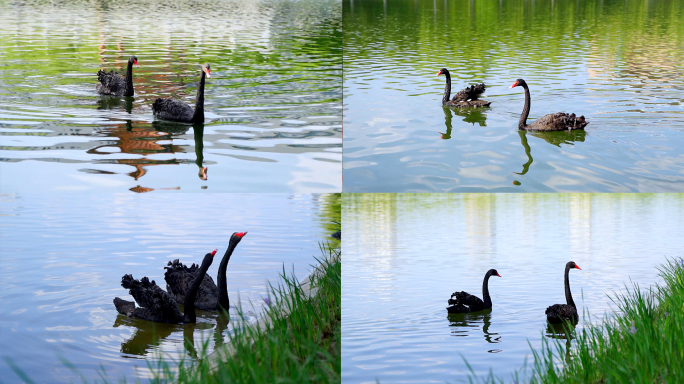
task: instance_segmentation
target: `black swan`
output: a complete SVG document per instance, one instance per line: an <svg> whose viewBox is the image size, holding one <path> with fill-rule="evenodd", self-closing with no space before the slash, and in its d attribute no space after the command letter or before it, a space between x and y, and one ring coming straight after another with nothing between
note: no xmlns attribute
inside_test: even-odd
<svg viewBox="0 0 684 384"><path fill-rule="evenodd" d="M201 66L202 69L197 93L195 110L184 102L171 98L157 98L152 106L154 116L161 119L189 123L200 123L204 122L204 98L205 76L211 78L210 67L209 63Z"/></svg>
<svg viewBox="0 0 684 384"><path fill-rule="evenodd" d="M115 297L114 304L118 312L133 317L154 322L169 323L195 323L196 319L194 303L203 278L213 261L216 250L211 253L206 254L197 275L185 296L184 307L184 313L181 313L178 304L174 298L145 276L139 281L135 279L129 274L123 276L121 284L123 288L129 289L129 292L139 306L135 307L135 303Z"/></svg>
<svg viewBox="0 0 684 384"><path fill-rule="evenodd" d="M518 129L522 130L539 131L558 131L583 129L588 123L583 116L578 117L574 114L561 113L562 112L545 115L528 125L526 122L530 111L530 106L531 102L529 88L524 79L518 79L509 87L523 86L525 93L525 101L524 108L519 121Z"/></svg>
<svg viewBox="0 0 684 384"><path fill-rule="evenodd" d="M565 265L564 285L565 287L565 293L567 304L555 304L547 308L545 312L548 320L551 323L561 323L564 321L576 321L578 318L576 307L571 294L569 280L569 273L570 269L581 269L572 260Z"/></svg>
<svg viewBox="0 0 684 384"><path fill-rule="evenodd" d="M451 92L451 79L449 71L445 68L443 68L438 72L437 76L444 74L446 78L446 84L442 104L444 105L462 107L481 107L488 106L492 103L482 100L477 100L477 97L484 92L486 87L484 83L467 87L455 94L453 98L449 100Z"/></svg>
<svg viewBox="0 0 684 384"><path fill-rule="evenodd" d="M488 289L488 283L490 276L494 275L501 277L495 269L489 269L484 277L482 289L484 301L479 298L464 291L452 293L451 298L447 301L451 306L447 307L448 313L466 313L478 311L490 308L492 308L492 304Z"/></svg>
<svg viewBox="0 0 684 384"><path fill-rule="evenodd" d="M222 298L225 296L225 309L228 310L228 298L226 282L226 270L228 262L235 248L242 238L247 232L235 233L231 236L228 248L221 261L217 276L218 286L209 275L205 275L201 283L195 302L195 306L199 309L210 311L216 311L219 307ZM186 298L186 293L198 275L200 268L194 264L189 267L184 265L178 259L168 263L164 277L167 284L167 292L171 296L178 302L184 302Z"/></svg>
<svg viewBox="0 0 684 384"><path fill-rule="evenodd" d="M125 79L115 72L113 70L108 73L100 69L97 74L100 84L97 84L97 92L104 95L125 96L134 96L132 73L132 67L134 63L138 67L137 56L131 56L128 61L127 70Z"/></svg>

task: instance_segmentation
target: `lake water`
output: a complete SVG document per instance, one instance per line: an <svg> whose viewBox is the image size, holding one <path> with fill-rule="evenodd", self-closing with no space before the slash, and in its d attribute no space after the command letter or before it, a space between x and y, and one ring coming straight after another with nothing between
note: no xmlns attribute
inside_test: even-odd
<svg viewBox="0 0 684 384"><path fill-rule="evenodd" d="M111 382L118 382L125 376L129 382L149 377L147 363L161 357L175 369L173 361L193 359L197 351L183 346L184 337L194 339L195 349L208 339L210 351L228 339L233 323L215 313L199 311L197 324L176 325L158 324L127 318L117 313L112 302L114 297L133 299L120 285L122 275L130 273L136 278L149 277L165 288L163 273L167 261L178 259L185 263L200 262L203 255L218 248L218 254L208 272L216 280L219 263L233 231L248 231L231 258L227 272L232 321L236 321L235 307L240 299L251 322L261 312L270 282L277 283L283 270L303 281L321 256L319 243L329 241L333 247L340 244L330 237L340 219L340 195L232 194L190 194L138 195L128 192L87 195L56 194L49 196L34 194L0 194L0 256L0 376L5 384L22 382L5 361L8 357L35 382L79 382L80 378L59 360L67 359L89 383L99 379L98 371L103 367Z"/></svg>
<svg viewBox="0 0 684 384"><path fill-rule="evenodd" d="M341 191L342 113L342 18L339 0L310 0L216 1L201 4L183 0L160 2L0 2L0 58L0 187L4 192L67 191L113 192L132 191L284 192L289 193ZM205 94L205 123L203 127L155 122L150 106L157 97L176 97L194 106L201 63L211 63L212 77L207 80ZM97 71L102 68L125 73L128 56L137 55L140 66L133 70L135 93L133 100L96 94ZM207 166L206 181L200 169Z"/></svg>
<svg viewBox="0 0 684 384"><path fill-rule="evenodd" d="M558 1L437 0L343 1L344 22L344 192L678 192L684 190L684 82L681 77L684 72L684 8L679 0L653 1L642 0ZM590 123L584 132L523 133L516 129L525 99L522 88L508 89L517 78L524 78L530 86L532 102L529 122L548 113L567 112L585 116ZM491 102L490 108L454 110L440 106L446 77L436 75L442 67L450 69L454 91L482 81L488 86L483 98Z"/></svg>
<svg viewBox="0 0 684 384"><path fill-rule="evenodd" d="M344 236L343 253L346 260L342 279L342 381L352 383L421 383L468 382L469 372L462 357L466 358L479 378L491 372L510 383L511 375L533 359L530 347L540 348L542 339L549 336L544 312L547 306L565 302L563 276L565 263L572 260L583 269L570 271L570 284L579 312L589 310L591 321L599 322L611 307L610 295L635 281L644 289L660 281L656 267L666 259L683 257L684 195L661 194L344 194L342 215ZM451 292L464 290L481 297L483 276L489 268L496 268L501 277L490 278L489 289L493 304L491 311L448 318L446 308ZM580 320L578 327L584 326L586 320Z"/></svg>

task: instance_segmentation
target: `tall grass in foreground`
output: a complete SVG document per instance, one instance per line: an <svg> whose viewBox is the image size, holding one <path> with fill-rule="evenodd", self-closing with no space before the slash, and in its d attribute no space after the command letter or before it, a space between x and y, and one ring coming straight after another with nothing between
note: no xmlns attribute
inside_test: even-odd
<svg viewBox="0 0 684 384"><path fill-rule="evenodd" d="M271 308L266 315L270 318L265 328L250 327L239 309L240 320L229 343L235 348L232 357L219 364L218 369L213 369L205 358L191 366L181 361L175 379L169 381L169 368L158 371L155 382L200 383L340 383L341 355L341 272L340 251L322 246L328 257L320 260L319 273L311 276L312 288L318 292L308 299L294 276L281 275L282 282L278 287L271 286L272 298Z"/></svg>
<svg viewBox="0 0 684 384"><path fill-rule="evenodd" d="M646 293L641 292L638 285L634 284L631 290L612 299L620 311L614 316L610 316L600 324L587 326L574 334L572 357L561 366L556 363L564 360L565 350L564 344L544 340L541 352L533 351L535 360L533 383L684 383L684 298L684 260L675 261L669 260L658 268L665 285L652 288Z"/></svg>

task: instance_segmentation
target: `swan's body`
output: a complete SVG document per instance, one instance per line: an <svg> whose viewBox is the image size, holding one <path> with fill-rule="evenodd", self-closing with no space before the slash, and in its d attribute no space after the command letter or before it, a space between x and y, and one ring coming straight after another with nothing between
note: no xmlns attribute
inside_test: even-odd
<svg viewBox="0 0 684 384"><path fill-rule="evenodd" d="M213 260L216 251L205 255L204 259L196 277L186 294L184 305L184 313L181 313L177 302L172 296L158 286L154 281L150 282L148 278L144 277L139 281L128 274L123 276L121 284L123 288L129 289L129 293L133 296L135 303L115 297L114 304L118 312L124 315L154 322L169 323L196 323L196 317L194 304L200 284Z"/></svg>
<svg viewBox="0 0 684 384"><path fill-rule="evenodd" d="M484 93L486 87L484 83L467 87L455 94L453 98L450 101L451 89L451 79L449 71L445 68L444 68L439 71L437 75L445 75L446 79L446 84L442 102L443 105L460 107L482 107L490 105L492 103L482 100L477 100L480 94Z"/></svg>
<svg viewBox="0 0 684 384"><path fill-rule="evenodd" d="M588 123L583 116L578 117L574 114L560 113L547 114L528 125L526 121L530 111L531 101L529 89L526 83L523 79L518 79L510 88L518 86L523 86L525 93L525 105L519 121L518 129L522 130L539 131L558 131L583 129Z"/></svg>
<svg viewBox="0 0 684 384"><path fill-rule="evenodd" d="M189 123L200 123L204 122L204 99L205 77L211 77L210 72L210 64L202 65L202 70L197 93L196 101L194 109L182 101L171 98L160 98L156 99L152 106L154 116L160 119L174 121Z"/></svg>
<svg viewBox="0 0 684 384"><path fill-rule="evenodd" d="M199 273L199 265L193 264L189 267L186 266L177 259L172 262L169 260L164 277L167 284L166 288L169 295L174 298L177 303L183 303L185 300L185 292L189 289ZM216 310L219 296L218 288L211 276L206 274L201 283L195 302L196 308L203 310Z"/></svg>
<svg viewBox="0 0 684 384"><path fill-rule="evenodd" d="M128 61L126 74L125 78L113 71L107 72L103 70L99 70L97 74L99 83L96 88L98 93L106 95L123 96L133 96L134 94L132 75L132 68L133 64L138 65L137 57L131 56Z"/></svg>
<svg viewBox="0 0 684 384"><path fill-rule="evenodd" d="M485 309L492 308L492 304L488 289L488 282L490 277L494 275L501 277L495 269L490 269L486 274L483 281L483 296L484 300L481 299L464 291L451 293L452 294L448 302L451 306L447 307L448 313L466 313L480 311Z"/></svg>
<svg viewBox="0 0 684 384"><path fill-rule="evenodd" d="M209 275L205 275L201 283L194 303L197 308L209 311L216 311L220 306L220 302L224 297L224 307L227 311L229 307L229 301L227 292L226 275L226 270L228 262L235 248L242 238L247 232L241 233L234 233L231 237L228 248L221 261L217 275L218 287ZM193 283L199 274L201 268L194 264L190 267L185 266L177 260L172 261L174 262L169 262L165 274L165 280L167 284L167 292L178 302L185 302L186 298L186 292L191 288Z"/></svg>
<svg viewBox="0 0 684 384"><path fill-rule="evenodd" d="M571 294L569 282L569 269L581 269L573 262L571 261L566 264L564 277L565 293L567 304L555 304L547 308L545 312L547 319L550 323L560 323L564 321L575 321L578 319L578 315L576 307Z"/></svg>

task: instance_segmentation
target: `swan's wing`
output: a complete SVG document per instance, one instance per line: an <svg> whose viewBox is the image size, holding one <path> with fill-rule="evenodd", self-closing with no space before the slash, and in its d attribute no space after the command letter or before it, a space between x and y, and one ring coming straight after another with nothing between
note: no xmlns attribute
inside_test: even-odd
<svg viewBox="0 0 684 384"><path fill-rule="evenodd" d="M167 284L167 290L169 294L173 296L178 303L183 303L185 299L185 293L189 288L196 275L197 267L194 263L190 268L186 266L177 259L172 262L169 262L164 275L164 278Z"/></svg>
<svg viewBox="0 0 684 384"><path fill-rule="evenodd" d="M125 79L113 71L108 72L101 70L98 73L98 80L101 85L98 89L99 93L118 94L122 94L125 90Z"/></svg>
<svg viewBox="0 0 684 384"><path fill-rule="evenodd" d="M464 305L470 307L477 307L484 306L484 302L479 298L464 291L459 292L452 293L452 297L449 301L449 304L460 305Z"/></svg>
<svg viewBox="0 0 684 384"><path fill-rule="evenodd" d="M190 122L195 111L187 104L182 101L170 98L157 98L152 106L153 114L158 118L171 121L179 121Z"/></svg>
<svg viewBox="0 0 684 384"><path fill-rule="evenodd" d="M175 299L177 303L185 303L185 294L191 286L199 272L199 266L195 264L190 267L184 266L178 259L168 263L166 268L165 277L168 293ZM212 277L207 274L202 280L195 302L196 308L204 310L216 310L219 298L219 290Z"/></svg>
<svg viewBox="0 0 684 384"><path fill-rule="evenodd" d="M532 123L528 125L528 129L542 131L559 131L573 129L583 129L588 123L584 117L584 116L577 117L574 113L570 114L559 112L560 113L547 114L536 120Z"/></svg>
<svg viewBox="0 0 684 384"><path fill-rule="evenodd" d="M552 317L562 319L569 319L575 317L577 317L577 313L576 308L566 304L557 304L550 306L546 309L545 313L548 317Z"/></svg>
<svg viewBox="0 0 684 384"><path fill-rule="evenodd" d="M473 85L462 90L457 93L453 96L452 101L466 101L470 99L473 100L477 98L481 94L485 92L486 86L483 82L482 84Z"/></svg>

